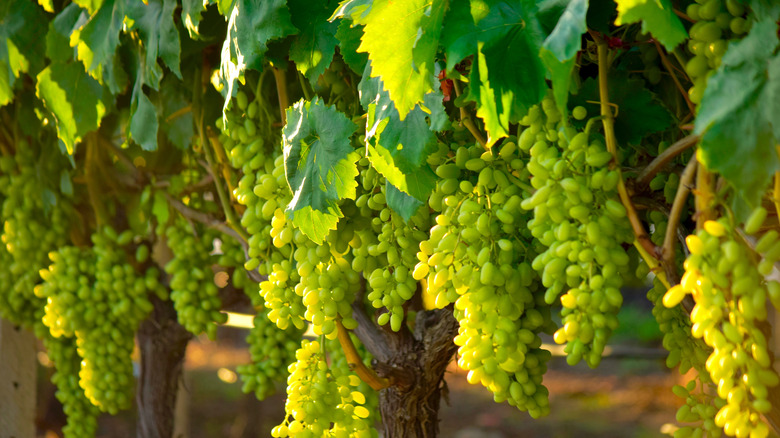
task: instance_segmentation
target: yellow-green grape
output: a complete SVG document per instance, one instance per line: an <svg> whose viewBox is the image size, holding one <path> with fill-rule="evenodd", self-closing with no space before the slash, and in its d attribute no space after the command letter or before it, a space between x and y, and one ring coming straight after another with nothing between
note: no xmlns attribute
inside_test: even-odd
<svg viewBox="0 0 780 438"><path fill-rule="evenodd" d="M577 120L584 120L587 116L587 110L585 107L581 106L576 106L572 111L572 116Z"/></svg>
<svg viewBox="0 0 780 438"><path fill-rule="evenodd" d="M780 381L771 364L767 341L759 327L767 317L766 300L771 295L770 290L777 287L774 281L768 283L759 270L759 263L751 256L750 250L725 218L715 221L707 221L698 233L687 237L686 242L690 252L680 284L667 291L664 297L665 305L674 306L687 294L691 294L696 304L691 313L692 333L694 337L703 339L713 350L705 364L710 377L717 386L717 396L726 401L713 420L729 436L765 436L768 431L759 416L772 408L767 395L776 388ZM780 257L780 251L774 243L761 245L759 238L760 252L766 262L773 263ZM763 222L758 219L750 218L756 222Z"/></svg>
<svg viewBox="0 0 780 438"><path fill-rule="evenodd" d="M49 266L48 253L66 244L68 240L70 202L65 196L61 196L45 184L40 177L41 174L58 174L71 166L66 161L62 161L56 151L56 144L30 143L21 138L15 146L16 154L12 156L3 155L0 159L0 216L3 226L0 230L0 317L28 328L39 328L45 301L34 295L33 290L41 281L39 271ZM52 158L43 161L36 159L43 154ZM45 195L52 195L48 202L44 201Z"/></svg>
<svg viewBox="0 0 780 438"><path fill-rule="evenodd" d="M622 283L621 273L628 267L629 257L621 245L632 240L633 236L624 208L617 195L618 171L605 166L613 158L602 144L590 139L587 132L579 132L562 124L552 96L548 95L539 107L532 108L522 123L526 126L520 136L520 141L529 145L530 159L527 166L531 174L531 184L536 190L525 197L520 204L522 208L533 212L533 219L527 223L533 236L545 249L533 259L531 265L539 274L545 288L544 301L551 305L559 299L563 306L561 313L563 326L555 332L554 339L557 343L566 343L567 361L572 365L584 359L592 368L599 363L609 335L617 326L617 314L623 300L620 290Z"/></svg>
<svg viewBox="0 0 780 438"><path fill-rule="evenodd" d="M292 326L282 331L267 317L268 309L261 309L253 319L253 325L246 338L251 359L249 364L237 366L237 370L243 382L242 391L246 393L253 392L259 400L263 400L274 392L277 383L285 381L288 375L287 368L295 359L295 352L298 347L303 331Z"/></svg>
<svg viewBox="0 0 780 438"><path fill-rule="evenodd" d="M347 368L328 365L318 341L304 340L295 354L296 361L289 366L290 375L287 380L287 399L285 405L285 420L271 430L271 435L276 438L291 437L303 437L310 438L328 436L337 436L367 438L377 437L377 433L367 419L371 415L365 405L365 396L357 390L361 383L360 379Z"/></svg>
<svg viewBox="0 0 780 438"><path fill-rule="evenodd" d="M526 261L536 256L535 248L526 244L533 239L525 223L531 215L519 207L523 198L527 196L527 185L519 182L528 180L529 172L523 162L527 155L513 138L508 138L496 152L485 151L480 145L453 146L454 160L444 158L451 154L440 153L435 163L435 173L441 178L429 202L430 207L439 212L426 240L420 242L417 256L419 261L410 274L416 279L426 279L428 295L435 296L434 306L442 308L454 302L454 314L459 323L459 330L454 342L460 347L458 365L468 372L468 382L488 387L497 402L505 401L537 418L549 412L548 392L541 382L550 353L541 349L540 331L551 331L550 309L539 297L539 279Z"/></svg>
<svg viewBox="0 0 780 438"><path fill-rule="evenodd" d="M389 208L386 198L386 181L368 166L366 159L361 164L361 182L360 187L364 192L357 197L355 204L355 213L370 223L359 233L350 232L343 240L349 239L353 257L352 264L353 269L364 272L369 292L367 298L374 308L388 310L377 318L380 325L389 324L393 331L399 331L405 318L404 306L407 301L412 298L417 289L417 280L413 272L417 263L417 252L420 242L428 237L427 231L430 227L430 215L427 209L421 208L407 223L400 215ZM457 180L447 179L457 184Z"/></svg>
<svg viewBox="0 0 780 438"><path fill-rule="evenodd" d="M133 236L130 231L119 234L109 227L103 227L92 236L93 247L89 248L64 247L50 254L52 265L39 273L45 282L36 289L36 293L47 300L43 321L54 337L75 337L78 354L82 359L79 374L79 383L90 401L102 410L113 414L128 407L132 399L133 367L131 356L134 348L134 334L141 322L153 308L148 298L149 293L158 293L162 287L157 281L159 274L154 267L141 274L129 263L129 248L125 248Z"/></svg>
<svg viewBox="0 0 780 438"><path fill-rule="evenodd" d="M55 371L50 379L57 389L55 395L62 404L64 412L67 418L67 423L62 430L64 438L93 438L97 430L97 418L100 410L85 396L84 390L79 386L79 372L82 359L77 353L76 342L75 338L60 337L56 338L46 332L42 338L48 357L54 365Z"/></svg>
<svg viewBox="0 0 780 438"><path fill-rule="evenodd" d="M692 56L685 66L686 72L694 84L689 90L689 96L692 102L699 104L707 84L707 80L710 75L720 64L723 56L728 48L729 42L738 39L746 33L750 24L746 15L746 8L737 0L698 0L688 6L687 11L690 18L696 21L689 31L690 36L687 47Z"/></svg>
<svg viewBox="0 0 780 438"><path fill-rule="evenodd" d="M165 270L171 277L170 284L171 292L170 297L177 312L178 321L189 331L194 334L206 332L210 339L215 339L217 324L225 323L227 316L221 312L221 301L218 295L219 291L213 279L211 250L213 245L214 234L206 231L198 238L183 218L176 218L175 222L167 226L162 223L158 232L164 233L167 243L173 254L173 258L165 265Z"/></svg>

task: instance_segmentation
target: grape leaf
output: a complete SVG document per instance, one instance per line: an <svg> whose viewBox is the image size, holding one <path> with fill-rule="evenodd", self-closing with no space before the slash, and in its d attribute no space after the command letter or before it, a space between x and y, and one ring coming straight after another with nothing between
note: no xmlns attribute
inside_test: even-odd
<svg viewBox="0 0 780 438"><path fill-rule="evenodd" d="M134 21L133 29L137 29L146 50L146 59L145 64L147 69L157 67L157 59L158 55L166 65L178 78L182 77L179 64L181 52L179 35L174 21L173 14L177 6L177 0L148 0L144 2L132 1L127 9L127 16ZM144 83L155 89L159 88L159 77L156 81L150 80L155 74L147 74Z"/></svg>
<svg viewBox="0 0 780 438"><path fill-rule="evenodd" d="M206 9L207 3L213 3L210 1L205 2L202 0L182 0L182 5L181 18L188 32L191 39L197 39L199 36L199 25L202 18L202 14Z"/></svg>
<svg viewBox="0 0 780 438"><path fill-rule="evenodd" d="M408 222L411 218L424 203L398 189L388 181L386 181L385 195L388 207L402 216L402 218Z"/></svg>
<svg viewBox="0 0 780 438"><path fill-rule="evenodd" d="M159 126L156 110L148 96L141 90L137 90L134 94L133 99L135 102L135 106L133 110L129 128L132 139L142 147L145 151L152 151L157 149L157 134Z"/></svg>
<svg viewBox="0 0 780 438"><path fill-rule="evenodd" d="M94 14L104 4L104 0L74 0L74 3L82 8L87 10L90 15Z"/></svg>
<svg viewBox="0 0 780 438"><path fill-rule="evenodd" d="M675 14L669 0L615 0L617 4L618 16L615 22L618 26L642 21L642 32L651 33L666 49L671 51L688 37L687 32L679 19Z"/></svg>
<svg viewBox="0 0 780 438"><path fill-rule="evenodd" d="M109 65L119 45L119 34L122 30L125 16L125 0L105 0L91 16L87 22L70 35L70 45L77 48L78 58L83 62L87 72L93 77L99 80L103 79L103 69Z"/></svg>
<svg viewBox="0 0 780 438"><path fill-rule="evenodd" d="M288 215L292 217L293 224L317 244L321 244L329 230L335 229L339 218L343 216L338 204L339 200L347 198L355 199L358 171L357 166L358 154L350 144L350 136L356 131L356 126L334 107L327 107L318 97L310 102L301 100L286 111L287 123L283 129L283 142L286 177L294 196L287 208Z"/></svg>
<svg viewBox="0 0 780 438"><path fill-rule="evenodd" d="M107 96L105 90L97 81L88 75L80 63L72 62L68 63L53 63L37 75L36 93L54 117L59 139L63 141L69 154L73 154L76 142L80 141L83 135L98 128L102 117L106 114Z"/></svg>
<svg viewBox="0 0 780 438"><path fill-rule="evenodd" d="M527 109L541 101L546 89L544 68L538 56L545 36L536 16L537 10L534 2L527 0L511 4L496 0L481 2L483 9L471 9L463 2L455 2L441 35L447 58L447 70L452 71L457 63L474 54L467 100L477 101L477 115L484 120L489 146L508 134L510 121L518 119L526 113Z"/></svg>
<svg viewBox="0 0 780 438"><path fill-rule="evenodd" d="M365 25L361 44L357 51L368 52L372 67L371 76L381 77L385 86L399 113L399 117L402 121L416 104L423 101L424 95L433 89L434 59L438 45L444 14L448 4L448 0L413 0L405 1L375 0L366 16L358 19L355 23Z"/></svg>
<svg viewBox="0 0 780 438"><path fill-rule="evenodd" d="M774 110L780 97L780 71L777 56L772 56L779 44L775 19L766 17L754 23L748 35L739 42L730 44L728 50L715 74L709 78L695 123L695 133L702 135L699 150L701 160L710 169L716 171L733 184L739 195L751 206L756 206L773 173L780 170L780 164L775 148L780 132L780 118Z"/></svg>
<svg viewBox="0 0 780 438"><path fill-rule="evenodd" d="M572 72L574 68L576 55L582 45L581 40L582 34L587 31L586 18L589 4L587 0L571 0L561 15L556 25L543 44L540 55L542 61L550 73L554 98L559 109L563 112L564 120L567 120L567 105Z"/></svg>
<svg viewBox="0 0 780 438"><path fill-rule="evenodd" d="M432 121L440 122L431 128L426 120L428 114L418 105L410 112L405 120L401 121L397 110L380 78L370 78L371 67L367 64L359 87L361 103L367 112L366 142L376 137L376 141L368 145L369 158L378 172L399 189L422 201L426 200L435 185L437 178L425 160L431 145L435 140L432 130L441 128L440 117L431 117ZM434 113L443 113L442 94L438 92L426 95L426 101L435 109Z"/></svg>
<svg viewBox="0 0 780 438"><path fill-rule="evenodd" d="M46 32L47 21L45 16L32 2L25 0L9 0L0 5L0 106L7 104L13 100L13 88L17 78L23 73L37 74L41 70L45 51L45 40L39 37Z"/></svg>
<svg viewBox="0 0 780 438"><path fill-rule="evenodd" d="M227 85L225 107L226 109L233 92L235 81L241 78L245 69L262 70L264 56L268 48L267 44L270 40L282 38L296 33L297 29L292 24L290 14L286 4L286 0L236 0L232 5L229 16L228 27L228 33L222 49L220 75L223 82Z"/></svg>
<svg viewBox="0 0 780 438"><path fill-rule="evenodd" d="M50 22L48 32L46 38L46 56L54 62L66 62L77 57L75 49L72 49L69 43L69 38L73 30L81 26L88 18L87 14L75 3L71 3Z"/></svg>
<svg viewBox="0 0 780 438"><path fill-rule="evenodd" d="M339 42L339 51L346 64L355 72L359 73L364 70L365 66L368 61L368 54L356 51L360 44L360 40L363 34L362 27L357 25L353 26L350 20L345 19L340 22L336 35Z"/></svg>
<svg viewBox="0 0 780 438"><path fill-rule="evenodd" d="M370 11L374 0L343 0L339 5L339 6L329 19L329 21L335 20L337 18L348 18L353 21L358 22L365 18Z"/></svg>
<svg viewBox="0 0 780 438"><path fill-rule="evenodd" d="M166 75L162 81L156 105L158 113L161 119L165 121L161 126L170 141L178 148L184 150L188 149L195 134L193 116L191 111L179 112L185 110L190 104L189 98L192 92L185 84L170 75Z"/></svg>
<svg viewBox="0 0 780 438"><path fill-rule="evenodd" d="M609 99L618 109L614 130L619 143L623 145L639 143L646 134L662 131L669 127L672 122L672 117L667 109L661 103L652 92L645 87L643 80L630 78L626 72L614 70L608 75L609 93ZM599 102L598 81L594 78L590 78L583 82L579 93L570 97L569 107L584 106L593 115L600 113L598 105L591 102ZM575 121L574 125L581 128L585 126L586 121Z"/></svg>
<svg viewBox="0 0 780 438"><path fill-rule="evenodd" d="M330 64L333 58L338 41L335 35L340 23L326 21L330 14L330 10L325 2L320 2L318 7L308 0L287 0L292 16L291 21L299 30L298 34L292 42L289 53L290 59L295 62L296 66L310 81L314 85L319 77Z"/></svg>

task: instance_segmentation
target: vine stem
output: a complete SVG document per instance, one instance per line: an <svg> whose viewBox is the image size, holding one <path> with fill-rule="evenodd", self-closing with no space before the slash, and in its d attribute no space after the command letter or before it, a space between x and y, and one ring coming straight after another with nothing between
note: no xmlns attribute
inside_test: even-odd
<svg viewBox="0 0 780 438"><path fill-rule="evenodd" d="M658 42L654 40L654 43L661 59L662 63L669 73L673 80L677 88L680 92L688 107L690 111L690 113L695 114L695 106L690 99L688 93L683 87L676 75L673 68L666 55L663 49Z"/></svg>
<svg viewBox="0 0 780 438"><path fill-rule="evenodd" d="M703 164L699 166L696 176L696 188L694 192L695 196L696 222L696 229L701 229L706 221L714 218L713 204L715 199L714 188L714 176Z"/></svg>
<svg viewBox="0 0 780 438"><path fill-rule="evenodd" d="M355 372L358 377L366 383L373 389L377 391L392 386L389 379L380 377L363 363L350 336L348 331L339 320L336 320L337 332L339 342L347 360L349 367Z"/></svg>
<svg viewBox="0 0 780 438"><path fill-rule="evenodd" d="M635 208L630 200L620 169L617 165L617 141L614 130L614 120L612 111L610 107L607 76L609 68L608 45L603 39L597 37L598 61L598 76L601 113L607 148L613 157L610 165L618 174L618 191L620 199L625 208L637 241L644 247L646 253L650 254L657 258L657 248L651 240L639 218Z"/></svg>
<svg viewBox="0 0 780 438"><path fill-rule="evenodd" d="M676 273L674 258L674 248L676 240L676 232L684 206L692 184L697 165L696 157L694 156L690 160L681 176L678 187L669 217L661 254L667 271L667 278L676 278Z"/></svg>
<svg viewBox="0 0 780 438"><path fill-rule="evenodd" d="M85 171L86 182L88 195L94 211L97 225L99 226L109 223L108 213L105 207L105 203L101 199L97 172L99 172L99 162L97 146L98 146L97 132L88 135L85 139L86 146Z"/></svg>
<svg viewBox="0 0 780 438"><path fill-rule="evenodd" d="M677 141L651 161L637 176L635 180L635 187L638 189L648 186L650 182L661 169L670 161L683 152L696 144L699 139L699 135L691 134Z"/></svg>
<svg viewBox="0 0 780 438"><path fill-rule="evenodd" d="M242 226L230 202L227 194L220 178L216 177L215 166L215 160L212 154L212 146L205 131L204 123L204 114L202 106L202 90L206 88L204 84L209 82L206 75L207 69L203 69L200 75L196 74L194 80L193 110L196 117L196 123L198 134L208 165L209 170L213 177L215 186L219 200L226 218L227 223L241 238L241 240L248 242L250 235Z"/></svg>
<svg viewBox="0 0 780 438"><path fill-rule="evenodd" d="M273 67L273 73L276 85L278 97L279 107L282 124L286 126L286 109L289 105L289 99L287 91L287 85L286 81L285 72L279 68Z"/></svg>
<svg viewBox="0 0 780 438"><path fill-rule="evenodd" d="M491 149L487 147L487 142L482 134L477 128L471 117L471 115L466 111L465 107L459 107L460 113L461 122L470 132L476 140L481 146L487 150ZM457 80L453 80L454 89L456 93L456 97L459 97L461 95L461 91L459 83Z"/></svg>

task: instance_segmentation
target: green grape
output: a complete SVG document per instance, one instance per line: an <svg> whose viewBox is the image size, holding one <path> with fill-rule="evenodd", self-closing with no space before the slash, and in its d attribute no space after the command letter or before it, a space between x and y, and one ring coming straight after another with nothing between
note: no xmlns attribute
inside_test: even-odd
<svg viewBox="0 0 780 438"><path fill-rule="evenodd" d="M459 330L454 342L459 346L458 365L468 372L468 381L473 384L481 384L493 392L495 401L505 401L537 418L549 412L548 391L541 383L550 354L541 348L540 331L550 331L551 326L549 306L539 296L539 279L526 261L537 254L536 249L526 244L532 239L526 223L530 215L519 207L524 197L528 196L527 186L519 182L529 178L529 170L523 166L512 167L511 162L525 158L526 154L511 137L496 155L478 146L454 146L454 164L441 150L434 169L441 178L429 202L431 208L439 212L426 240L419 242L418 262L410 274L417 280L426 279L428 294L435 297L435 307L442 308L454 302L454 314L459 323ZM461 180L450 189L450 180Z"/></svg>
<svg viewBox="0 0 780 438"><path fill-rule="evenodd" d="M64 337L75 338L78 354L82 359L79 374L79 383L89 401L104 411L114 414L129 407L132 400L133 366L131 357L134 347L134 334L141 322L152 309L148 296L149 292L161 293L162 286L156 281L160 273L154 268L149 268L141 276L129 262L129 254L125 249L132 235L129 231L119 235L109 227L103 227L92 236L93 246L88 248L66 247L49 254L52 264L40 273L45 283L36 287L35 294L47 300L42 320L55 338Z"/></svg>
<svg viewBox="0 0 780 438"><path fill-rule="evenodd" d="M780 381L769 359L767 339L758 327L767 319L766 300L772 288L778 288L774 281L767 282L758 267L759 263L750 255L750 250L724 217L716 221L707 221L697 234L688 236L686 240L690 253L685 263L685 272L679 285L673 286L664 295L664 303L668 308L677 305L687 294L691 294L696 304L690 315L692 336L704 341L712 350L705 363L705 368L716 387L716 395L724 401L714 417L714 424L719 427L729 436L766 436L769 431L759 416L772 407L766 396ZM765 252L759 251L766 262L775 263L780 257L780 250L773 252L775 245L769 245ZM762 216L758 210L755 215ZM752 218L756 222L763 222Z"/></svg>
<svg viewBox="0 0 780 438"><path fill-rule="evenodd" d="M620 245L634 240L625 209L618 200L617 187L619 176L618 171L604 167L611 159L611 154L598 142L589 143L588 132L577 132L560 124L560 114L556 111L550 95L542 103L543 110L536 108L529 113L528 127L524 129L535 137L528 164L532 176L531 185L538 190L523 199L521 207L533 212L533 219L527 223L531 233L546 249L533 259L531 265L540 275L545 289L544 300L549 304L555 303L562 291L567 291L560 299L563 306L561 313L563 326L555 332L554 339L557 343L566 343L567 361L572 365L583 359L593 368L599 363L609 335L617 326L617 314L622 303L621 287L623 281L620 274L628 266L629 258Z"/></svg>
<svg viewBox="0 0 780 438"><path fill-rule="evenodd" d="M295 359L295 352L298 347L303 332L293 327L281 331L268 317L268 310L264 309L257 313L253 321L253 327L247 336L247 342L252 363L238 366L237 370L243 381L242 391L246 393L254 392L258 399L262 400L272 394L275 390L275 384L286 380L288 375L287 368Z"/></svg>
<svg viewBox="0 0 780 438"><path fill-rule="evenodd" d="M696 22L689 31L688 50L693 56L685 66L686 72L694 84L689 90L689 98L694 104L699 104L707 85L707 79L720 64L730 41L735 41L738 37L746 32L750 18L745 18L746 8L736 0L708 0L689 5L687 9L688 15Z"/></svg>
<svg viewBox="0 0 780 438"><path fill-rule="evenodd" d="M164 236L174 257L163 268L170 276L170 297L174 304L179 322L189 331L194 334L206 332L210 339L215 339L217 324L225 323L227 316L221 312L221 301L218 295L219 290L213 279L211 250L215 236L212 231L207 231L198 238L183 218L178 217L170 224L159 224L158 234Z"/></svg>
<svg viewBox="0 0 780 438"><path fill-rule="evenodd" d="M47 333L42 336L43 344L46 349L49 358L55 366L55 371L51 378L57 389L55 395L62 404L64 412L67 418L67 424L63 427L62 431L65 438L92 438L96 435L97 427L98 408L92 404L85 394L83 389L79 385L79 374L80 364L82 360L77 353L76 342L75 338L60 337L56 338Z"/></svg>
<svg viewBox="0 0 780 438"><path fill-rule="evenodd" d="M285 405L285 420L270 431L273 437L354 437L365 438L376 437L377 433L368 420L370 413L364 405L366 400L362 392L358 391L361 382L359 378L350 371L348 367L338 366L335 362L328 365L319 342L303 340L300 348L295 353L296 361L290 364L287 391L287 399Z"/></svg>

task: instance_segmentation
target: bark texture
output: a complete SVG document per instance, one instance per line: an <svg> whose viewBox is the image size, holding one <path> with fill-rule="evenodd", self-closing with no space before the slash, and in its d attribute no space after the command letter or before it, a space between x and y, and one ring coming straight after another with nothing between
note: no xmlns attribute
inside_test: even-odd
<svg viewBox="0 0 780 438"><path fill-rule="evenodd" d="M139 347L141 351L141 370L137 390L138 424L138 438L172 438L174 429L176 402L179 383L182 373L187 344L192 336L186 329L177 322L176 313L170 301L164 302L153 296L154 309L151 315L141 325L137 334Z"/></svg>
<svg viewBox="0 0 780 438"><path fill-rule="evenodd" d="M445 391L443 377L447 366L457 350L452 338L457 334L458 324L452 314L452 308L418 312L413 333L404 328L397 333L385 331L379 328L363 312L355 312L360 326L355 332L375 358L373 367L379 376L389 378L392 386L380 391L380 408L385 438L435 438L438 434L438 414L442 391Z"/></svg>

